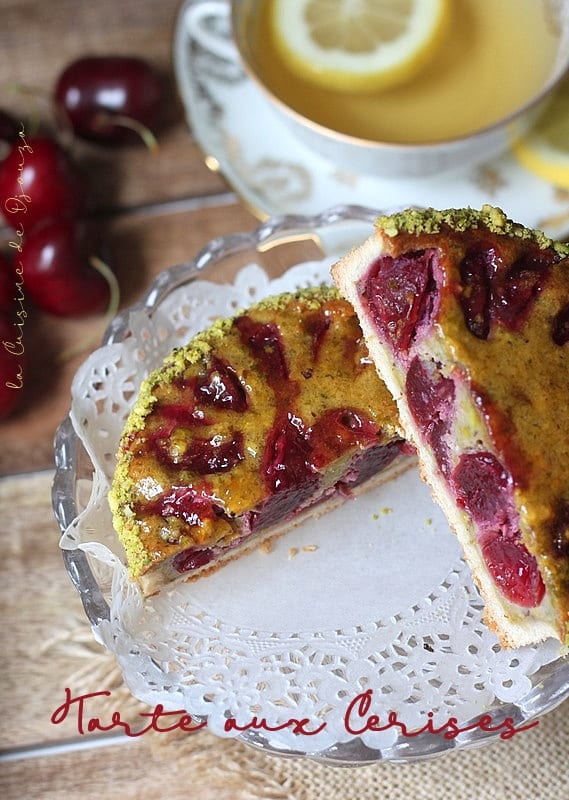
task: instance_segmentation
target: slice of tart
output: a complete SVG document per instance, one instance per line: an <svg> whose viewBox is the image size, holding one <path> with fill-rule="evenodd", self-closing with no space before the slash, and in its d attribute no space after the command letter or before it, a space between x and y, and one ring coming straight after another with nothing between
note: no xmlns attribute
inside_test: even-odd
<svg viewBox="0 0 569 800"><path fill-rule="evenodd" d="M229 319L222 319L173 354L145 382L122 435L110 501L115 527L124 546L131 576L138 580L145 596L176 580L198 578L310 516L318 514L353 495L394 475L413 461L400 429L395 405L370 360L353 309L333 288L325 287L270 298Z"/></svg>
<svg viewBox="0 0 569 800"><path fill-rule="evenodd" d="M333 267L334 281L356 310L372 358L397 403L405 434L418 450L422 473L458 536L486 604L486 619L506 648L556 637L569 645L569 253L569 248L508 220L501 210L487 206L481 210L411 211L377 219L375 234Z"/></svg>

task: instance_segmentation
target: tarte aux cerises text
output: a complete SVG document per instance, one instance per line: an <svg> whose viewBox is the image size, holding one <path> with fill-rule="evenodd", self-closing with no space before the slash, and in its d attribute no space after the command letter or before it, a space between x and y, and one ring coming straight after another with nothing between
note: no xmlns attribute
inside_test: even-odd
<svg viewBox="0 0 569 800"><path fill-rule="evenodd" d="M460 540L486 603L486 617L504 646L518 646L554 636L569 645L569 248L509 220L500 209L485 206L482 210L412 211L377 219L375 234L333 267L334 281L356 310L372 358L396 402L406 437L417 447L422 472Z"/></svg>
<svg viewBox="0 0 569 800"><path fill-rule="evenodd" d="M130 572L147 596L179 578L195 578L248 551L309 515L319 513L408 466L411 458L400 429L395 404L376 372L366 350L354 311L335 289L325 287L270 298L229 319L222 319L171 355L145 382L122 435L110 500L115 526L125 549Z"/></svg>

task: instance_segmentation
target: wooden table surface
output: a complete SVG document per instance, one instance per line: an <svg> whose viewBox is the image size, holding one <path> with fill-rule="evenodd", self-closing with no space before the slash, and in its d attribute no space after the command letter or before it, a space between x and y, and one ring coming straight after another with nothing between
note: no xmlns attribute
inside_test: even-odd
<svg viewBox="0 0 569 800"><path fill-rule="evenodd" d="M59 531L51 513L50 488L53 472L53 437L57 426L68 410L71 379L78 366L99 339L107 322L103 316L62 320L30 308L24 335L28 371L18 412L0 424L0 494L2 549L0 600L5 667L2 671L0 745L6 758L0 765L0 798L122 798L192 797L198 800L236 797L230 777L226 781L203 774L189 789L186 775L179 772L172 749L161 756L154 740L99 746L95 736L86 743L71 720L56 726L49 719L63 699L64 686L81 687L88 677L116 689L125 718L141 710L122 688L120 675L91 636L78 598L64 570L57 544ZM123 307L137 299L160 270L190 258L213 237L251 229L258 223L220 175L209 172L187 126L172 78L171 41L179 0L0 0L0 106L20 119L50 113L46 98L59 72L70 60L87 53L126 53L144 56L169 77L169 100L156 154L137 146L112 150L90 145L77 146L74 152L86 169L85 184L95 204L90 213L120 284ZM241 751L235 742L226 747L228 763ZM11 240L10 231L0 229L0 250ZM80 345L81 352L73 357L64 354ZM34 93L9 87L33 87ZM213 745L204 737L204 752Z"/></svg>
<svg viewBox="0 0 569 800"><path fill-rule="evenodd" d="M89 632L80 602L64 570L58 545L58 528L51 512L50 489L53 472L53 436L68 409L72 375L105 331L105 316L61 320L27 306L24 338L27 373L18 411L0 424L0 499L3 551L0 595L5 661L1 691L4 718L0 745L13 759L0 764L0 797L9 798L108 797L111 773L117 796L142 798L157 796L171 768L157 766L153 779L143 778L150 742L130 747L128 767L124 762L124 745L74 752L78 735L75 724L52 725L50 716L63 699L64 686L81 679L82 670L108 669L108 662ZM1 0L0 5L0 106L22 121L34 116L50 121L49 95L60 71L74 58L88 54L126 54L146 57L166 78L168 96L156 154L140 146L112 149L87 144L74 146L73 154L84 171L85 188L94 203L89 216L97 228L108 259L120 282L122 307L136 301L159 271L191 258L213 237L254 228L258 221L244 208L225 181L205 167L202 153L192 140L174 83L171 64L171 41L180 0L55 0ZM196 799L212 796L206 779L191 793ZM5 251L14 234L5 228L0 231L0 249ZM173 786L167 797L187 796L184 786ZM74 356L64 355L80 345L81 352ZM216 797L227 796L216 787ZM31 759L25 747L36 753Z"/></svg>

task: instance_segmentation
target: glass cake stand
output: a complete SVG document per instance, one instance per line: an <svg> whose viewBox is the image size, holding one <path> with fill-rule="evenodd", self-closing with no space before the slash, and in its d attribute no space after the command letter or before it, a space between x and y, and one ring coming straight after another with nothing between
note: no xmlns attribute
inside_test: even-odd
<svg viewBox="0 0 569 800"><path fill-rule="evenodd" d="M79 594L95 636L115 655L130 691L141 701L173 710L182 708L220 737L237 737L269 753L310 758L332 765L354 766L375 762L403 762L433 758L454 750L483 746L524 727L569 697L569 661L555 641L505 652L483 622L483 605L447 523L414 470L281 537L270 554L256 552L225 567L205 580L183 585L143 601L138 588L128 578L107 501L118 440L141 381L169 352L220 316L226 316L264 296L329 281L330 264L371 233L375 217L384 211L356 206L338 206L315 216L276 216L250 232L215 239L193 259L160 274L139 303L117 315L107 330L100 348L82 365L73 382L71 410L56 434L53 506L62 534L61 545L65 567Z"/></svg>

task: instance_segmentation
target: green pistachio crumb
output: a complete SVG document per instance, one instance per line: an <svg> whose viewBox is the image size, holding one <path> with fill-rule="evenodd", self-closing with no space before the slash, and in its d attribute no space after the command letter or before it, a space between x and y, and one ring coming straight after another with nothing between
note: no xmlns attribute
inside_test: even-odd
<svg viewBox="0 0 569 800"><path fill-rule="evenodd" d="M541 250L551 247L563 257L569 256L569 245L553 241L540 231L527 228L509 219L502 209L485 204L480 211L472 208L437 210L433 208L419 209L408 209L390 216L379 216L375 223L377 229L382 231L388 237L393 238L402 232L416 235L425 233L430 234L439 233L444 226L461 233L470 228L486 227L490 232L533 241Z"/></svg>

